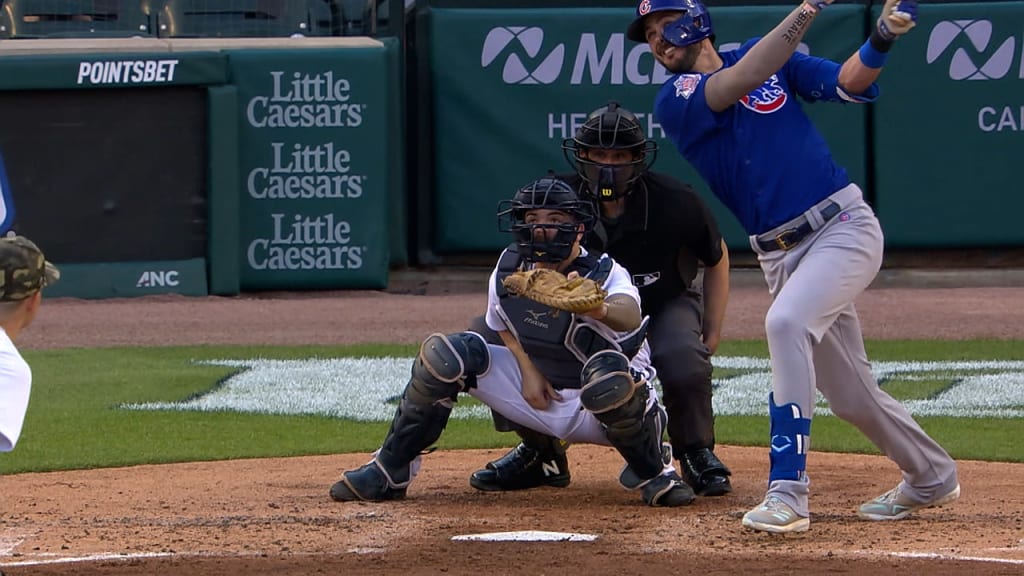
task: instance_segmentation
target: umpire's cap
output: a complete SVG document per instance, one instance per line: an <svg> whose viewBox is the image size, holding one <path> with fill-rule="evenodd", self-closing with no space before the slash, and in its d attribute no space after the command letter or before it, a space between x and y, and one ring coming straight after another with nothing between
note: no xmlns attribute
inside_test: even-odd
<svg viewBox="0 0 1024 576"><path fill-rule="evenodd" d="M20 301L29 298L44 287L52 284L60 278L60 271L46 260L42 252L34 242L23 236L0 237L0 301Z"/></svg>

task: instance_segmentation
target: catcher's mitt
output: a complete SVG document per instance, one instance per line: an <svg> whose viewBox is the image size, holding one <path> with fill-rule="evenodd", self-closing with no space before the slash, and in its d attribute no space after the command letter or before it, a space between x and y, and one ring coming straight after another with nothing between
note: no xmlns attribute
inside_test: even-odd
<svg viewBox="0 0 1024 576"><path fill-rule="evenodd" d="M503 279L503 285L510 293L528 298L556 309L574 313L587 312L601 305L608 293L594 280L578 276L570 280L560 272L549 269L534 269L527 271L517 271Z"/></svg>

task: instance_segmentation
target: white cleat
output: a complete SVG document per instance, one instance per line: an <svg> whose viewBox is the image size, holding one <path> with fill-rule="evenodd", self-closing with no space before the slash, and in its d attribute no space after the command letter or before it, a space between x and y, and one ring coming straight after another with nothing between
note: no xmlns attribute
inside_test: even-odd
<svg viewBox="0 0 1024 576"><path fill-rule="evenodd" d="M744 515L742 522L743 526L755 530L773 533L805 532L809 530L810 523L809 518L800 516L788 505L776 496L767 496L761 504Z"/></svg>
<svg viewBox="0 0 1024 576"><path fill-rule="evenodd" d="M926 508L939 506L950 503L958 499L960 495L960 488L959 483L952 491L930 502L922 503L912 501L900 491L899 486L861 505L858 510L858 516L865 519L877 521L898 520L905 518L915 511Z"/></svg>

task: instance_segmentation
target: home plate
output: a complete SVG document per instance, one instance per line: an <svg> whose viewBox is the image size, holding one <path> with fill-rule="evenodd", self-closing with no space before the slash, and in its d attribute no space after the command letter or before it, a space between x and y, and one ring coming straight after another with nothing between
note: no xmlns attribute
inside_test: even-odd
<svg viewBox="0 0 1024 576"><path fill-rule="evenodd" d="M500 542L514 541L527 542L553 541L586 542L595 541L599 536L591 534L539 531L525 531L499 532L452 536L451 541L477 541Z"/></svg>

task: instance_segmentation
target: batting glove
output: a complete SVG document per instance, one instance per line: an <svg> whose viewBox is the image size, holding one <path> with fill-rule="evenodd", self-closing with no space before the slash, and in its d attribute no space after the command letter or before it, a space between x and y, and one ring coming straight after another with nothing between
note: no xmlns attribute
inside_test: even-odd
<svg viewBox="0 0 1024 576"><path fill-rule="evenodd" d="M805 0L804 4L805 4L809 7L814 11L818 11L831 4L835 0Z"/></svg>
<svg viewBox="0 0 1024 576"><path fill-rule="evenodd" d="M887 0L877 21L876 27L879 36L886 41L891 42L910 31L916 25L918 4L918 0Z"/></svg>

